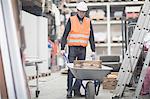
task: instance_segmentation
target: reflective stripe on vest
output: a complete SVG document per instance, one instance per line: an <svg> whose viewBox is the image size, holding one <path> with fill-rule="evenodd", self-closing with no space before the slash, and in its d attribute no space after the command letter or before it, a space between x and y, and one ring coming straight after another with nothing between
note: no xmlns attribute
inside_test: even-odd
<svg viewBox="0 0 150 99"><path fill-rule="evenodd" d="M84 35L83 33L81 34L70 34L67 36L75 38L81 38L79 37L83 38L87 38L88 40L89 36L90 35Z"/></svg>
<svg viewBox="0 0 150 99"><path fill-rule="evenodd" d="M71 43L75 42L80 43L87 43L87 41L83 40L71 40L67 42Z"/></svg>
<svg viewBox="0 0 150 99"><path fill-rule="evenodd" d="M80 23L78 18L76 17L78 16L72 16L71 18L70 16L71 25L71 29L68 36L67 40L67 44L70 46L85 46L83 47L87 46L89 38L90 32L90 19L86 17L83 19L83 23L82 24Z"/></svg>

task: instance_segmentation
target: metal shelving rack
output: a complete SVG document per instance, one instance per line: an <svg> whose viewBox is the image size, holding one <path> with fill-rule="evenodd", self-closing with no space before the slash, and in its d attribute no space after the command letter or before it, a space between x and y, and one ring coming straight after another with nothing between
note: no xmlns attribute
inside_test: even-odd
<svg viewBox="0 0 150 99"><path fill-rule="evenodd" d="M106 20L101 20L97 21L93 20L95 21L92 20L93 28L98 27L99 29L98 31L101 32L101 28L104 29L104 27L106 27L105 31L102 31L102 32L106 33L106 40L107 38L106 42L97 44L96 45L97 50L103 50L102 51L102 53L96 53L98 54L115 55L122 55L122 44L121 42L113 43L112 39L111 39L114 34L114 32L119 33L120 37L122 35L121 24L121 19L119 20L112 20L111 17L111 7L114 6L132 6L143 5L144 3L144 1L126 1L128 2L123 1L121 2L91 2L87 3L87 4L89 8L91 7L95 8L102 7L102 6L106 8L105 11L106 9L105 17L106 15ZM76 7L76 3L68 3L65 5L69 8L74 8ZM117 48L118 50L113 52L113 50L116 50ZM95 30L97 31L97 29ZM97 51L99 52L101 51ZM113 31L114 30L116 31Z"/></svg>

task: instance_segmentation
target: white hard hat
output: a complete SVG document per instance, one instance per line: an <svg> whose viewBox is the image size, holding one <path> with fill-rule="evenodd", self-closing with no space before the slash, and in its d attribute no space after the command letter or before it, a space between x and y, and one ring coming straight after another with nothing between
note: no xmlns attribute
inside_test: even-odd
<svg viewBox="0 0 150 99"><path fill-rule="evenodd" d="M87 4L85 2L82 2L78 3L76 8L81 11L87 11L88 9Z"/></svg>

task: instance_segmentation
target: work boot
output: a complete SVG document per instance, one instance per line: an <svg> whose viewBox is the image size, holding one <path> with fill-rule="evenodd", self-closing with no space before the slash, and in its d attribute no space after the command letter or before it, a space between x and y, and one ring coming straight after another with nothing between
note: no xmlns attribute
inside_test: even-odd
<svg viewBox="0 0 150 99"><path fill-rule="evenodd" d="M67 91L67 98L72 98L72 91Z"/></svg>

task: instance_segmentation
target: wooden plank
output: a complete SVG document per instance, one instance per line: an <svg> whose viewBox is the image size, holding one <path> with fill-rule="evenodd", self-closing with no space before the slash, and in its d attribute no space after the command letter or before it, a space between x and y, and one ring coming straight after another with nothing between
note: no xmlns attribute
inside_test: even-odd
<svg viewBox="0 0 150 99"><path fill-rule="evenodd" d="M1 49L0 52L0 87L2 99L5 98L3 99L8 99L7 90L6 86L5 77L3 69L3 65L2 60Z"/></svg>

